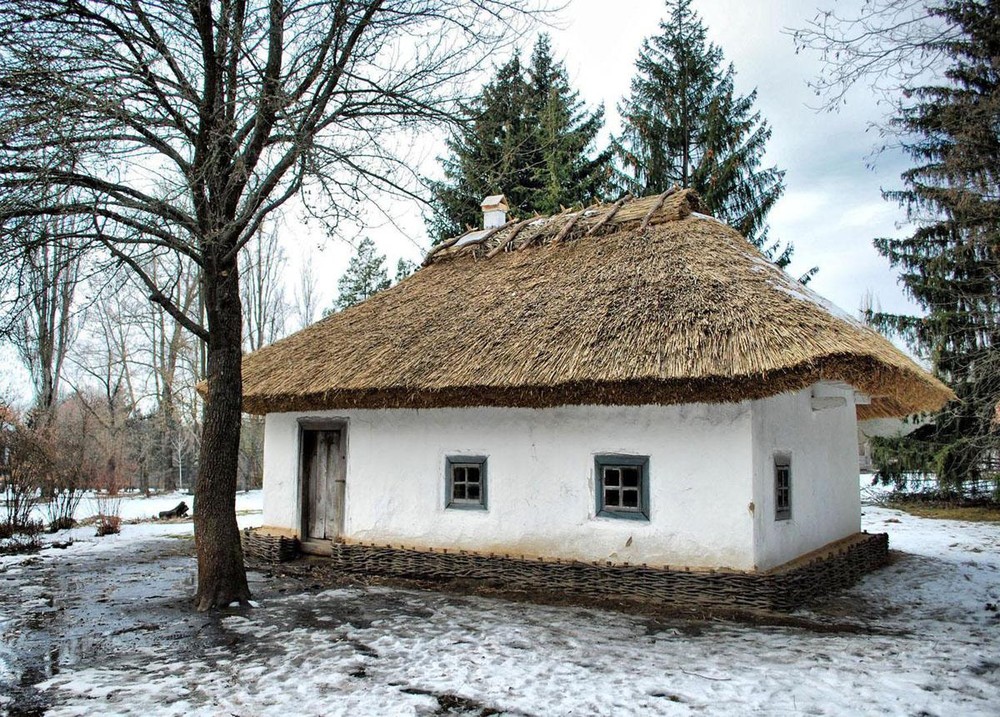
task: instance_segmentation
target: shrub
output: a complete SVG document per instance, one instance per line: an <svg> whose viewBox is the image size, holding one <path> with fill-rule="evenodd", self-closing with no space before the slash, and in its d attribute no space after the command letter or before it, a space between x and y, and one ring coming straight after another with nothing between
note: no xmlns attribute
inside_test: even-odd
<svg viewBox="0 0 1000 717"><path fill-rule="evenodd" d="M121 505L120 486L114 466L110 466L100 480L100 486L104 491L99 493L96 499L98 510L97 537L120 533L121 519Z"/></svg>
<svg viewBox="0 0 1000 717"><path fill-rule="evenodd" d="M98 517L96 537L103 537L109 535L120 533L121 523L121 519L120 515L114 514L108 514L101 512Z"/></svg>
<svg viewBox="0 0 1000 717"><path fill-rule="evenodd" d="M38 438L36 432L26 427L16 414L8 406L0 405L0 456L4 456L3 477L4 512L0 519L4 532L11 536L16 533L37 534L39 523L30 517L39 498L44 478L51 469L51 462L45 446Z"/></svg>

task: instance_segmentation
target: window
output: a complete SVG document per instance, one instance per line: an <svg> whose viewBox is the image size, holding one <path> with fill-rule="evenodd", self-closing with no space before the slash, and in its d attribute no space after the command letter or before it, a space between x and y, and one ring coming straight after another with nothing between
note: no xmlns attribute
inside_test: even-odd
<svg viewBox="0 0 1000 717"><path fill-rule="evenodd" d="M786 456L775 457L775 520L786 520L791 518L791 479L790 458Z"/></svg>
<svg viewBox="0 0 1000 717"><path fill-rule="evenodd" d="M487 506L486 497L487 482L486 457L474 456L453 456L446 459L446 508L485 510Z"/></svg>
<svg viewBox="0 0 1000 717"><path fill-rule="evenodd" d="M596 512L598 516L644 520L648 520L649 516L648 456L616 455L600 455L595 457Z"/></svg>

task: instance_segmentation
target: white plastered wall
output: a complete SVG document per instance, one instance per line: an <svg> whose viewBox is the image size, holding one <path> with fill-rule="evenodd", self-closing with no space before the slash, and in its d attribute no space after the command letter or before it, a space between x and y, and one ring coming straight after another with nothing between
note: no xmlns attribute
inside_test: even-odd
<svg viewBox="0 0 1000 717"><path fill-rule="evenodd" d="M857 433L856 410L853 391L849 386L821 383L807 389L752 402L754 462L755 548L757 569L767 570L860 531L860 498L858 484ZM777 453L791 458L791 517L786 520L775 520L774 460Z"/></svg>
<svg viewBox="0 0 1000 717"><path fill-rule="evenodd" d="M469 550L489 553L678 566L753 569L754 563L752 460L751 409L748 402L738 404L620 407L583 406L535 409L488 408L312 412L267 415L264 451L264 523L296 530L300 528L298 463L299 418L339 418L347 422L347 474L345 540L384 544ZM594 456L605 452L649 456L650 521L595 517ZM445 457L464 454L488 456L488 511L445 509Z"/></svg>

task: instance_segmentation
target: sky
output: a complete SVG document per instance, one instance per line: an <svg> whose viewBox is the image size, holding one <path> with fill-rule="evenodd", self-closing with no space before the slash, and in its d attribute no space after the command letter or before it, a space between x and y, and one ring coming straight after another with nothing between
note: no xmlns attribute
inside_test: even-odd
<svg viewBox="0 0 1000 717"><path fill-rule="evenodd" d="M884 311L913 313L921 311L902 292L894 271L872 246L872 238L905 234L904 215L895 204L882 200L881 189L897 188L907 159L891 152L874 155L879 136L870 126L885 115L867 88L855 88L837 113L815 111L817 99L807 84L822 67L816 55L797 54L789 29L802 27L821 9L835 8L849 15L863 0L694 0L693 7L707 26L709 37L735 66L738 92L758 91L757 107L773 129L764 163L784 169L786 190L769 217L771 239L794 243L795 253L789 270L793 277L818 266L810 287L852 315L857 312L865 295L871 293ZM571 84L590 108L603 105L607 121L602 142L621 127L616 105L628 91L642 39L657 33L665 9L661 0L566 0L564 8L522 39L521 51L526 60L539 31L550 32L555 56L566 64ZM278 226L289 261L285 288L290 301L304 266L311 266L317 275L322 309L333 305L337 283L355 249L345 240L320 238L290 212ZM399 257L418 263L429 244L419 204L387 201L391 221L368 211L368 223L353 239L369 236L387 257L391 275ZM441 176L437 157L445 153L444 134L428 138L412 151L411 163L427 176ZM0 372L0 392L26 392L26 377L10 347L0 347L0 364L13 370ZM494 57L496 67L509 60L509 53Z"/></svg>
<svg viewBox="0 0 1000 717"><path fill-rule="evenodd" d="M885 311L918 311L897 284L895 273L872 246L872 238L904 233L902 210L881 198L881 190L899 187L899 174L907 165L904 157L891 153L873 154L878 144L878 133L869 126L884 113L864 87L853 90L838 113L816 112L817 99L806 83L817 75L821 66L816 55L798 54L787 29L801 27L821 9L831 7L836 0L697 0L692 4L707 26L710 40L719 45L736 70L737 89L743 94L758 89L757 107L773 129L765 163L786 170L786 192L769 216L771 238L795 244L791 273L797 276L814 266L820 268L810 286L849 313L856 313L865 294L871 292ZM627 92L642 39L656 33L665 8L661 0L620 0L612 6L607 0L571 0L539 30L551 33L555 55L566 64L571 83L590 107L604 105L606 116L605 136L620 129L616 105ZM395 227L384 220L366 228L393 268L399 256L416 262L429 244L418 205L393 204ZM317 268L326 306L336 297L336 282L354 250L347 243L331 240L324 244L314 241L289 244L292 280L304 261ZM435 157L445 152L442 137L420 152L423 172L434 177L440 170ZM522 55L526 58L537 35L531 33L522 40ZM838 0L837 10L847 12L861 0ZM509 59L500 55L497 66Z"/></svg>

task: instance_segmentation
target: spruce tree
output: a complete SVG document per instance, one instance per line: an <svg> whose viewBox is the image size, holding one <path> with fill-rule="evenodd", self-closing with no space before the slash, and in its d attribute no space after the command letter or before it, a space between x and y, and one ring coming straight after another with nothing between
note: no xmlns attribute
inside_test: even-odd
<svg viewBox="0 0 1000 717"><path fill-rule="evenodd" d="M338 281L338 296L332 309L328 310L326 314L358 304L380 291L390 286L386 265L386 256L378 253L373 241L367 237L359 242L355 255L351 259L345 272Z"/></svg>
<svg viewBox="0 0 1000 717"><path fill-rule="evenodd" d="M875 246L900 272L900 279L909 295L928 312L922 317L877 313L874 318L879 327L900 333L918 353L930 358L938 374L959 396L935 416L932 424L903 439L878 442L875 455L882 476L901 482L903 469L935 472L943 489L952 490L991 484L998 491L1000 437L993 422L1000 395L1000 175L1000 2L996 0L959 0L931 10L958 33L958 38L941 43L951 59L941 82L908 90L910 102L893 121L915 166L902 174L904 189L886 193L886 198L900 203L917 227L908 237L876 239Z"/></svg>
<svg viewBox="0 0 1000 717"><path fill-rule="evenodd" d="M504 193L514 216L557 213L561 207L590 202L604 196L611 176L611 154L609 150L594 154L593 145L603 123L603 107L590 112L570 85L564 65L554 60L548 35L538 37L528 68L516 56L497 70L495 77L468 108L468 122L448 140L449 155L442 159L445 181L432 183L433 211L427 226L436 242L481 224L480 200L491 194Z"/></svg>
<svg viewBox="0 0 1000 717"><path fill-rule="evenodd" d="M610 184L612 152L607 149L590 158L590 150L603 125L603 107L588 113L577 92L571 89L564 64L554 62L549 36L542 34L534 47L527 77L526 113L534 136L530 148L538 157L528 157L533 192L521 210L547 214L557 213L561 207L582 203L586 204L603 198Z"/></svg>
<svg viewBox="0 0 1000 717"><path fill-rule="evenodd" d="M790 259L791 247L768 246L766 216L783 192L783 172L775 167L761 168L765 146L772 132L768 124L754 108L756 90L742 97L734 89L735 68L725 65L722 50L708 41L704 24L691 7L691 0L667 0L667 18L660 23L660 33L643 41L629 96L618 105L625 129L613 144L619 165L619 187L638 196L662 192L674 185L696 189L710 213L730 224L783 267Z"/></svg>

